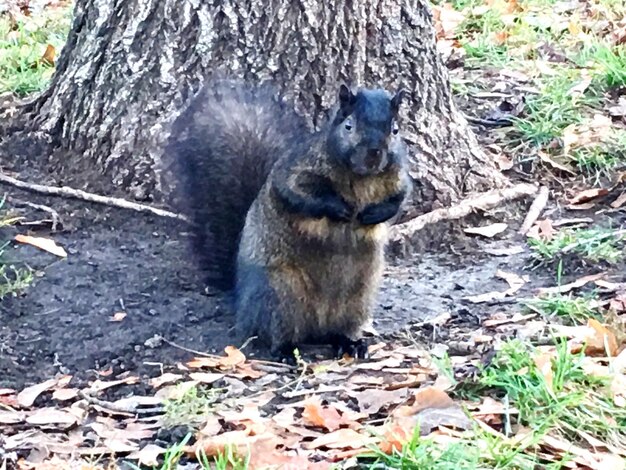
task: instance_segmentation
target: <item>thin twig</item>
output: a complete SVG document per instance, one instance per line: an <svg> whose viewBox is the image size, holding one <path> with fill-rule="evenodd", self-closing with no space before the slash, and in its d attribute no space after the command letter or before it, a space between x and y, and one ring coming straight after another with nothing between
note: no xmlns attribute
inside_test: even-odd
<svg viewBox="0 0 626 470"><path fill-rule="evenodd" d="M159 216L177 219L185 221L189 221L185 216L165 210L142 204L131 202L120 198L108 197L68 187L67 186L59 187L48 186L25 182L0 173L0 182L22 189L47 195L78 199L101 204L140 212L149 213Z"/></svg>
<svg viewBox="0 0 626 470"><path fill-rule="evenodd" d="M547 204L549 197L549 188L546 186L542 186L539 191L535 199L531 205L528 212L526 217L522 225L519 230L520 235L525 235L530 229L539 217L541 213L544 209Z"/></svg>
<svg viewBox="0 0 626 470"><path fill-rule="evenodd" d="M111 402L99 399L88 394L81 390L78 390L78 396L83 399L86 400L89 404L98 406L106 410L116 413L141 414L148 414L163 413L163 407L140 408L140 403L130 403L126 405L121 405Z"/></svg>
<svg viewBox="0 0 626 470"><path fill-rule="evenodd" d="M204 357L215 359L223 358L223 356L216 355L187 348L165 338L161 336L158 337L171 346L184 351ZM296 370L297 368L293 366L287 364L276 362L264 360L254 359L247 359L252 364L256 363L271 366L288 370Z"/></svg>
<svg viewBox="0 0 626 470"><path fill-rule="evenodd" d="M468 215L478 210L487 210L497 206L504 202L535 194L538 190L537 186L529 184L524 183L508 188L497 190L489 191L464 200L452 207L434 210L413 219L397 225L392 228L393 232L392 237L392 241L403 241L422 229L427 225L436 223L445 220L450 220L459 219Z"/></svg>
<svg viewBox="0 0 626 470"><path fill-rule="evenodd" d="M9 198L12 204L24 206L32 208L46 212L50 214L52 218L52 231L56 231L59 223L61 219L57 211L45 205L37 204L26 201L20 200L13 197Z"/></svg>

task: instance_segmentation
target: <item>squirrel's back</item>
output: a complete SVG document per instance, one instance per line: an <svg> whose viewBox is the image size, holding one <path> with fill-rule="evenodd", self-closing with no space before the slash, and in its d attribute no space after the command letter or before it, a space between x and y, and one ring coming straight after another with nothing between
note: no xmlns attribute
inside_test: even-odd
<svg viewBox="0 0 626 470"><path fill-rule="evenodd" d="M167 152L174 165L177 180L178 209L193 222L192 239L194 255L206 273L209 284L224 289L232 288L234 282L236 256L240 234L244 225L246 213L266 180L274 163L283 155L296 150L309 136L303 119L279 98L271 87L266 85L251 86L238 81L227 80L209 83L195 96L188 107L174 122Z"/></svg>

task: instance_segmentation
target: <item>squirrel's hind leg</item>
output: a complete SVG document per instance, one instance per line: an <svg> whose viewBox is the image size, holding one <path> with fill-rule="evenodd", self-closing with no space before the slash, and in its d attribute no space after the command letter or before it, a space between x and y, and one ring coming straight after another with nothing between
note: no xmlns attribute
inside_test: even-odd
<svg viewBox="0 0 626 470"><path fill-rule="evenodd" d="M296 346L295 341L296 322L299 317L297 308L298 304L297 298L292 291L292 285L281 271L250 263L240 262L238 266L236 300L236 319L238 336L243 340L256 335L262 344L270 347L270 354L274 357L291 363L295 363L293 351Z"/></svg>

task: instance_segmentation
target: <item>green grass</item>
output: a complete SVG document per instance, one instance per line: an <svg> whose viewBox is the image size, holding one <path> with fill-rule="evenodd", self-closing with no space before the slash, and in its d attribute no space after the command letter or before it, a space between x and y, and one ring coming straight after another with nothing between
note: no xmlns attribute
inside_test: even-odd
<svg viewBox="0 0 626 470"><path fill-rule="evenodd" d="M505 395L518 410L520 423L540 432L548 431L556 432L573 441L579 440L577 431L580 430L608 443L624 442L626 438L626 410L615 405L610 396L607 378L588 375L583 368L584 354L570 354L566 343L558 344L555 358L551 362L551 380L547 379L545 372L540 371L534 359L539 352L531 346L516 340L505 344L491 365L486 368L480 381L485 386Z"/></svg>
<svg viewBox="0 0 626 470"><path fill-rule="evenodd" d="M527 98L524 117L515 119L515 126L524 139L538 146L548 144L553 140L561 137L565 128L572 124L579 124L583 122L586 110L600 103L600 97L594 94L586 93L580 96L570 90L582 82L579 71L563 69L556 75L545 79L541 84L541 93Z"/></svg>
<svg viewBox="0 0 626 470"><path fill-rule="evenodd" d="M573 59L580 67L590 67L593 71L595 81L601 88L614 88L626 86L626 46L609 44L601 40L597 40L585 46Z"/></svg>
<svg viewBox="0 0 626 470"><path fill-rule="evenodd" d="M537 261L553 261L568 253L577 255L584 260L594 262L603 261L612 264L624 259L623 236L616 235L614 231L603 229L568 229L559 231L550 241L532 238L527 241Z"/></svg>
<svg viewBox="0 0 626 470"><path fill-rule="evenodd" d="M574 297L570 295L562 295L558 294L543 298L537 298L526 302L527 307L539 312L546 317L563 317L568 319L572 324L585 324L589 318L597 318L601 315L596 303L596 299L595 295L589 295L581 297Z"/></svg>
<svg viewBox="0 0 626 470"><path fill-rule="evenodd" d="M4 255L9 242L0 240L0 300L9 296L16 295L22 290L26 288L32 281L32 274L30 270L25 268L18 268L12 263L6 260ZM13 224L19 218L9 215L3 208L5 202L4 199L0 201L0 229Z"/></svg>
<svg viewBox="0 0 626 470"><path fill-rule="evenodd" d="M515 445L476 427L472 432L467 433L466 437L447 445L443 445L428 437L420 437L416 432L411 440L400 450L388 455L378 451L374 453L376 460L369 468L449 470L526 469L530 470L535 468L556 469L562 468L565 461L552 464L548 464L541 461L532 449L538 443L543 434L539 433L534 433L522 443Z"/></svg>
<svg viewBox="0 0 626 470"><path fill-rule="evenodd" d="M193 387L185 391L177 399L170 399L165 401L165 414L163 418L163 423L165 427L174 427L179 425L194 426L201 425L205 420L207 416L213 413L215 405L219 398L220 390L201 387Z"/></svg>
<svg viewBox="0 0 626 470"><path fill-rule="evenodd" d="M18 19L16 25L12 23L8 15L0 16L0 93L11 92L21 96L44 89L52 75L55 67L41 60L48 44L55 47L57 58L65 42L71 23L71 8L47 7L44 13Z"/></svg>

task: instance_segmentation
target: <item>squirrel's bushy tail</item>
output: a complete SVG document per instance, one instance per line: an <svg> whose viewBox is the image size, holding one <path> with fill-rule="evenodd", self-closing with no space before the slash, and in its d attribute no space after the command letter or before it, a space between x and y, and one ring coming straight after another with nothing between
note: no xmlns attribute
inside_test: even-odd
<svg viewBox="0 0 626 470"><path fill-rule="evenodd" d="M270 85L250 86L238 81L224 80L207 84L194 98L189 106L174 122L166 153L171 162L176 185L178 209L193 221L192 238L193 255L206 273L208 283L223 290L233 287L238 243L248 210L267 178L272 166L279 157L294 148L308 134L303 120L291 108L277 97Z"/></svg>

